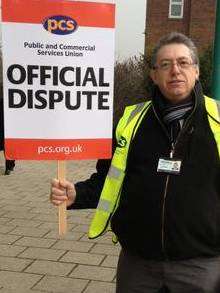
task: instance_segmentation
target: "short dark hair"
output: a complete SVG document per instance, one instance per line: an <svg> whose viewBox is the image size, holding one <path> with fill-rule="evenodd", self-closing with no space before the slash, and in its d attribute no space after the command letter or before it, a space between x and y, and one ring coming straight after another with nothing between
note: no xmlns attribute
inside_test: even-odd
<svg viewBox="0 0 220 293"><path fill-rule="evenodd" d="M151 68L155 68L154 67L156 63L157 57L158 52L163 46L171 44L184 44L190 51L191 57L194 63L198 65L199 67L199 61L198 52L196 47L193 41L185 35L181 33L175 32L171 32L160 39L154 48L152 52L151 59Z"/></svg>

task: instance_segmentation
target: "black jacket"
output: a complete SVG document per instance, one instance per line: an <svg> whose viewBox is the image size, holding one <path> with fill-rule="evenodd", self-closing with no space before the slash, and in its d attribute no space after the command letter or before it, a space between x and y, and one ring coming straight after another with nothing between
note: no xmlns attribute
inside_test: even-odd
<svg viewBox="0 0 220 293"><path fill-rule="evenodd" d="M158 158L168 157L171 149L171 143L164 129L165 127L160 117L159 109L156 96L153 97L153 106L148 111L139 127L131 146L127 164L127 169L120 200L119 206L112 218L111 225L112 229L118 237L119 241L123 247L148 259L185 259L195 257L220 255L220 162L217 147L212 132L210 128L204 103L204 99L200 89L195 87L195 106L191 115L186 122L184 127L180 133L176 143L174 158L182 160L181 175L169 175L157 172ZM110 161L98 161L97 172L89 180L76 184L77 200L72 208L91 208L96 207L106 174L109 167Z"/></svg>
<svg viewBox="0 0 220 293"><path fill-rule="evenodd" d="M3 107L3 98L1 94L1 90L0 92L0 150L4 150L4 117L3 112L4 114Z"/></svg>

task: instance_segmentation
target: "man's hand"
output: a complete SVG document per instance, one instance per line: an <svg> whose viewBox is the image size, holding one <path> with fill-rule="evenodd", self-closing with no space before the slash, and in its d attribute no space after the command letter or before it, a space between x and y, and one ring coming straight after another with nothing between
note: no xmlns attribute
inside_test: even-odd
<svg viewBox="0 0 220 293"><path fill-rule="evenodd" d="M56 179L52 179L51 183L51 187L50 200L53 205L58 206L64 202L66 201L67 207L68 207L74 203L76 197L76 193L74 185L70 182L66 180L60 181Z"/></svg>

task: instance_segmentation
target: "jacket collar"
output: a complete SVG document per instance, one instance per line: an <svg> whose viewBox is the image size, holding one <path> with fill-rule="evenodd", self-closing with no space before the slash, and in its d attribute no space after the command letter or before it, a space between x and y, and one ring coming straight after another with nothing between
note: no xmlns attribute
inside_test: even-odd
<svg viewBox="0 0 220 293"><path fill-rule="evenodd" d="M152 103L154 107L155 110L161 119L161 114L163 111L163 110L169 103L165 97L163 95L160 90L158 86L154 85L152 89ZM204 109L205 108L205 104L203 92L202 87L200 81L196 81L196 83L191 93L191 97L194 101L194 103L193 112L194 112L200 109Z"/></svg>

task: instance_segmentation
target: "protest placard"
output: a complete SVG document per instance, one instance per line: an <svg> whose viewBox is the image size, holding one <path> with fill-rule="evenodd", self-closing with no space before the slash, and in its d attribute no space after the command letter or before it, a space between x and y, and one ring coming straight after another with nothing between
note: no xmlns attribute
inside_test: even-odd
<svg viewBox="0 0 220 293"><path fill-rule="evenodd" d="M71 160L107 158L111 157L112 143L113 82L114 60L114 46L115 4L111 3L61 0L2 0L2 35L3 69L4 108L5 116L5 154L8 159L25 160ZM58 177L65 179L65 169L63 163L58 170L63 170Z"/></svg>
<svg viewBox="0 0 220 293"><path fill-rule="evenodd" d="M107 158L111 155L112 120L113 88L114 48L114 4L110 3L87 2L60 0L2 0L2 24L4 95L6 157L15 159L60 160Z"/></svg>

